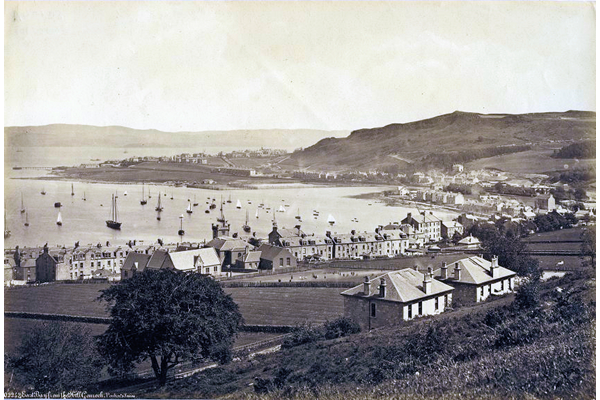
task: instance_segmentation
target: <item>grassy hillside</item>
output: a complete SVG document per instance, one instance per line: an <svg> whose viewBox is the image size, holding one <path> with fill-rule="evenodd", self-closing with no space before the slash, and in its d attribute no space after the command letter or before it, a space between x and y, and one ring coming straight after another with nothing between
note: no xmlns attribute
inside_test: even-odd
<svg viewBox="0 0 600 400"><path fill-rule="evenodd" d="M394 165L405 167L425 159L432 166L441 161L437 156L442 155L451 162L454 155L456 162L465 162L465 155L469 152L477 153L473 159L492 156L501 149L507 153L513 150L528 150L527 146L554 148L560 147L562 143L567 143L595 138L595 112L570 111L562 113L545 113L516 115L504 114L490 115L461 112L452 113L425 120L401 124L393 124L379 128L354 130L347 138L330 138L324 139L301 152L295 152L287 162L288 166L337 169L352 168L366 169Z"/></svg>
<svg viewBox="0 0 600 400"><path fill-rule="evenodd" d="M175 381L159 392L144 393L144 397L177 397L255 399L306 398L333 399L518 399L595 398L594 344L595 340L595 280L591 272L568 275L560 279L555 278L517 296L504 297L472 308L463 308L432 318L424 318L401 326L329 340L318 340L270 354L206 371L185 379Z"/></svg>

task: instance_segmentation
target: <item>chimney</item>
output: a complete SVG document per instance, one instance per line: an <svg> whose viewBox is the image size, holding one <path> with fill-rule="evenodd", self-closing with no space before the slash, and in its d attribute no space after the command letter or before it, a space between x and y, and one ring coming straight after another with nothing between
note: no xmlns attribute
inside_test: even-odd
<svg viewBox="0 0 600 400"><path fill-rule="evenodd" d="M455 263L454 274L454 279L456 280L460 280L461 278L461 268L459 262Z"/></svg>
<svg viewBox="0 0 600 400"><path fill-rule="evenodd" d="M447 264L446 262L442 262L441 272L440 279L442 279L443 280L448 278L448 271Z"/></svg>
<svg viewBox="0 0 600 400"><path fill-rule="evenodd" d="M218 225L214 224L212 224L212 229L213 239L217 238L218 236Z"/></svg>
<svg viewBox="0 0 600 400"><path fill-rule="evenodd" d="M430 274L428 273L426 274L424 274L423 287L423 292L426 294L430 294L431 292L432 279Z"/></svg>
<svg viewBox="0 0 600 400"><path fill-rule="evenodd" d="M407 224L412 224L412 213L408 213L407 216L406 221L407 219Z"/></svg>
<svg viewBox="0 0 600 400"><path fill-rule="evenodd" d="M499 273L498 258L497 256L493 256L492 261L491 259L490 273L493 279L499 277Z"/></svg>
<svg viewBox="0 0 600 400"><path fill-rule="evenodd" d="M351 234L354 235L356 234L356 232L353 228L353 230L351 230Z"/></svg>
<svg viewBox="0 0 600 400"><path fill-rule="evenodd" d="M385 298L386 292L386 283L384 278L381 278L380 281L379 293L379 297L384 298Z"/></svg>
<svg viewBox="0 0 600 400"><path fill-rule="evenodd" d="M370 294L370 284L368 276L365 276L363 286L363 293L366 297L367 296Z"/></svg>
<svg viewBox="0 0 600 400"><path fill-rule="evenodd" d="M428 275L432 277L433 275L433 269L430 265L427 269L427 271Z"/></svg>

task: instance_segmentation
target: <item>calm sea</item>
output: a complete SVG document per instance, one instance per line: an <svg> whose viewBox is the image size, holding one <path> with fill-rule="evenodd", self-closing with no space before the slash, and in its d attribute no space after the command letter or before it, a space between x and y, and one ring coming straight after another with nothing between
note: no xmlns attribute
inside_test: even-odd
<svg viewBox="0 0 600 400"><path fill-rule="evenodd" d="M265 237L271 229L274 216L279 227L292 228L299 223L306 233L324 234L327 230L346 234L353 229L359 231L373 231L377 225L401 220L414 209L402 207L389 207L376 201L350 198L350 196L390 189L386 187L321 188L304 185L254 190L232 190L218 191L150 185L145 190L151 197L145 206L140 205L142 185L105 184L25 179L20 178L45 175L45 171L12 170L12 166L52 166L88 163L92 159L108 159L123 158L122 149L62 148L24 148L19 151L5 151L5 172L4 195L7 226L12 235L4 241L5 247L51 245L95 244L99 243L124 244L130 240L151 244L160 238L166 243L181 241L178 232L181 222L186 233L183 240L188 241L211 240L211 226L219 215L218 204L223 199L225 216L230 223L233 232L240 232L248 214L249 224L259 237ZM117 231L107 228L105 222L109 218L111 197L115 192L118 196L117 203L122 229ZM165 149L141 149L127 151L134 155L165 155ZM164 209L158 222L155 209L159 192ZM62 227L56 224L59 209L54 207L54 202L61 202ZM189 200L198 203L192 214L185 213ZM213 198L218 208L205 213ZM170 149L172 154L183 153L185 149ZM332 227L327 221L330 214L336 222ZM26 213L20 213L22 196ZM285 212L275 212L281 206L285 207ZM239 199L242 208L235 208ZM25 227L26 214L30 225ZM257 208L263 202L266 208ZM75 194L71 196L71 183ZM300 215L302 223L295 218ZM47 195L41 195L42 188Z"/></svg>

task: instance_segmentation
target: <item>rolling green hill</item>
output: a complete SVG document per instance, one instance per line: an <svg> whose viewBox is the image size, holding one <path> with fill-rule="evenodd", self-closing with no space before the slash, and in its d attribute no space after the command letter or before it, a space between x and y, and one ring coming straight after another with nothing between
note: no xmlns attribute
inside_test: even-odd
<svg viewBox="0 0 600 400"><path fill-rule="evenodd" d="M395 165L407 169L424 166L441 167L454 162L468 162L477 159L530 150L534 148L556 149L577 141L595 139L595 112L575 111L513 115L509 114L478 114L457 111L453 113L415 122L388 125L380 128L354 130L347 138L327 138L302 151L295 152L285 165L289 167L338 170L349 169L372 169Z"/></svg>

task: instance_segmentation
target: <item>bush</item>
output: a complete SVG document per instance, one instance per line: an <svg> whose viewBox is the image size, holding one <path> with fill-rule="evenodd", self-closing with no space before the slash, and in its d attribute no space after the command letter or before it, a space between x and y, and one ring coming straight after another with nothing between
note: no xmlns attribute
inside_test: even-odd
<svg viewBox="0 0 600 400"><path fill-rule="evenodd" d="M102 366L102 361L96 349L93 336L88 328L77 323L54 322L44 323L36 330L24 336L16 356L11 358L11 363L15 373L15 378L27 387L31 386L36 390L44 392L58 392L70 390L81 390L87 388L99 379Z"/></svg>
<svg viewBox="0 0 600 400"><path fill-rule="evenodd" d="M325 339L332 339L349 335L350 334L355 334L360 332L360 325L353 320L349 318L345 317L341 317L337 319L326 323L325 326Z"/></svg>
<svg viewBox="0 0 600 400"><path fill-rule="evenodd" d="M539 281L535 280L527 283L521 286L517 291L514 302L516 309L530 309L539 306L540 297L539 294Z"/></svg>
<svg viewBox="0 0 600 400"><path fill-rule="evenodd" d="M282 348L289 348L297 346L308 343L316 342L324 337L324 333L321 327L314 327L309 324L304 324L299 326L298 326L293 329L290 336L286 338L282 344Z"/></svg>

